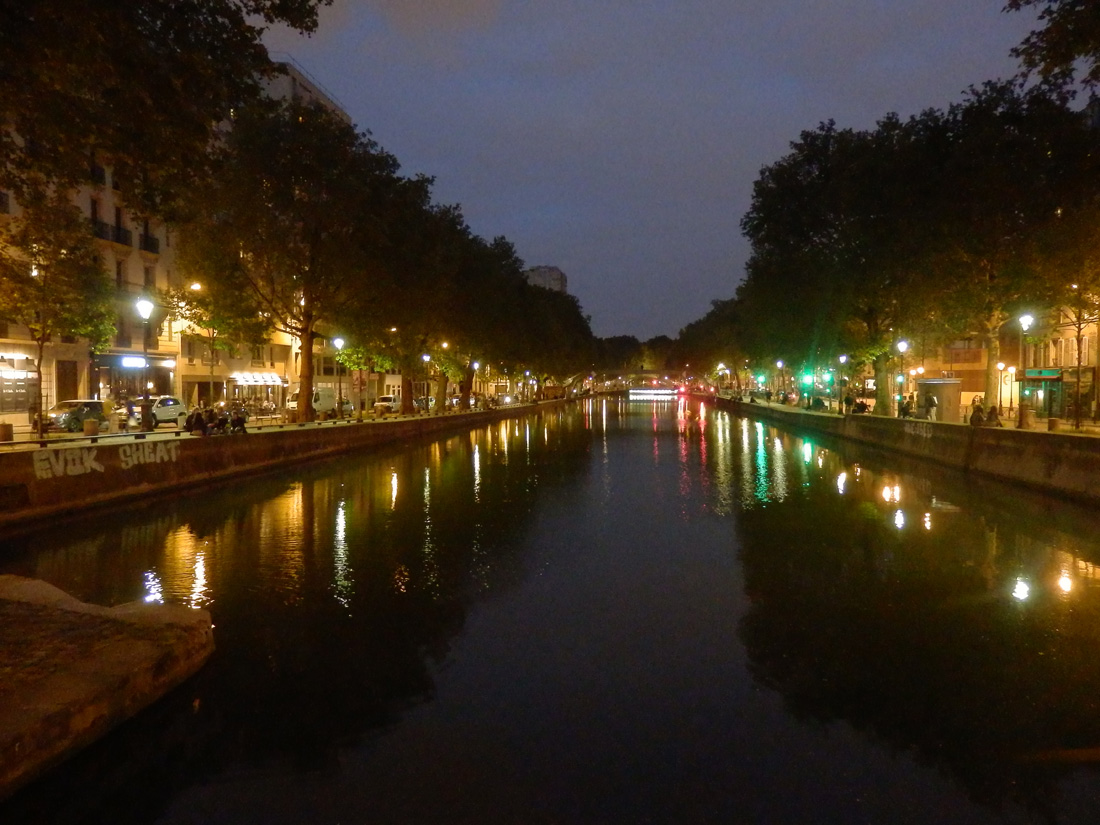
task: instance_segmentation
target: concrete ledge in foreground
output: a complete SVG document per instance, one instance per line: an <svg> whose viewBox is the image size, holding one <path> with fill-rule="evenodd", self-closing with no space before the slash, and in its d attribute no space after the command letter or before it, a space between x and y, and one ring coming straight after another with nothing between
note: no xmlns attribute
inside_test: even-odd
<svg viewBox="0 0 1100 825"><path fill-rule="evenodd" d="M43 581L0 574L0 801L12 795L16 790L164 695L198 670L214 650L209 613L184 607L136 603L107 608L83 603Z"/></svg>

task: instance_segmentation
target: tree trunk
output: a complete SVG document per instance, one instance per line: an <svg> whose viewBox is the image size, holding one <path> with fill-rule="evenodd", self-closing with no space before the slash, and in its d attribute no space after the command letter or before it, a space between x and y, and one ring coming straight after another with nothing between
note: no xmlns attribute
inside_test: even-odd
<svg viewBox="0 0 1100 825"><path fill-rule="evenodd" d="M893 406L894 384L889 368L889 352L882 352L875 356L873 363L876 383L874 415L890 417L893 413Z"/></svg>
<svg viewBox="0 0 1100 825"><path fill-rule="evenodd" d="M314 385L314 371L312 345L313 335L311 326L307 326L300 331L299 340L301 354L299 380L299 391L296 418L298 422L309 422L315 419L315 411L312 404Z"/></svg>
<svg viewBox="0 0 1100 825"><path fill-rule="evenodd" d="M401 385L401 411L404 415L412 413L414 409L413 402L413 383L409 375L409 370L402 368Z"/></svg>
<svg viewBox="0 0 1100 825"><path fill-rule="evenodd" d="M989 409L990 405L998 405L1000 396L1000 372L995 365L1000 361L999 337L995 331L987 331L984 335L987 357L985 381L984 404L985 409Z"/></svg>
<svg viewBox="0 0 1100 825"><path fill-rule="evenodd" d="M214 388L215 380L216 353L217 351L214 347L213 338L209 342L210 369L209 392L209 406L214 408L215 396L215 392Z"/></svg>
<svg viewBox="0 0 1100 825"><path fill-rule="evenodd" d="M1074 406L1074 429L1081 430L1081 375L1082 361L1081 354L1083 331L1081 324L1077 324L1076 347L1076 368L1075 383Z"/></svg>
<svg viewBox="0 0 1100 825"><path fill-rule="evenodd" d="M461 408L465 410L470 408L469 402L472 392L472 388L474 373L472 366L468 364L465 368L463 378L460 384L460 393L461 391L460 404Z"/></svg>
<svg viewBox="0 0 1100 825"><path fill-rule="evenodd" d="M35 370L37 383L37 388L35 396L35 405L34 416L32 420L35 424L37 438L42 439L45 431L44 410L42 401L43 394L42 365L44 354L45 340L36 340L37 352L36 366Z"/></svg>
<svg viewBox="0 0 1100 825"><path fill-rule="evenodd" d="M436 403L437 412L441 413L446 411L448 379L444 372L439 371L439 379L437 388Z"/></svg>

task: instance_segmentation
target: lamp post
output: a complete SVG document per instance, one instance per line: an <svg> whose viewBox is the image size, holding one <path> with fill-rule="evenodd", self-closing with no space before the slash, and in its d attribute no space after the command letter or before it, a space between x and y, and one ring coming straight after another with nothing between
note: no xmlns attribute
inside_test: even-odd
<svg viewBox="0 0 1100 825"><path fill-rule="evenodd" d="M904 361L904 357L909 345L906 340L899 340L896 345L900 355L900 371L899 380L901 393L898 397L898 411L899 415L902 400L906 394L905 372Z"/></svg>
<svg viewBox="0 0 1100 825"><path fill-rule="evenodd" d="M1013 391L1010 391L1010 400L1009 415L1010 417L1014 414L1013 399L1013 392L1015 391L1017 367L1013 365L1011 365L1007 368L1010 375L1010 379L1013 385Z"/></svg>
<svg viewBox="0 0 1100 825"><path fill-rule="evenodd" d="M135 305L136 309L143 321L143 368L142 372L143 392L141 428L143 432L151 432L153 428L152 414L149 393L148 370L148 342L149 320L155 305L146 298L140 298Z"/></svg>
<svg viewBox="0 0 1100 825"><path fill-rule="evenodd" d="M1006 365L1002 362L998 362L996 365L999 374L998 381L998 401L997 410L999 416L1003 414L1002 402L1003 384L1003 375Z"/></svg>
<svg viewBox="0 0 1100 825"><path fill-rule="evenodd" d="M777 394L784 394L784 375L783 371L784 367L784 362L781 360L777 360L776 365L779 371L779 383L777 389Z"/></svg>
<svg viewBox="0 0 1100 825"><path fill-rule="evenodd" d="M341 366L338 356L336 360L336 370L338 381L338 397L337 418L343 418L342 387L342 376L340 370ZM332 342L337 351L338 355L342 349L345 343L342 338L336 337Z"/></svg>
<svg viewBox="0 0 1100 825"><path fill-rule="evenodd" d="M1017 426L1022 428L1024 422L1024 417L1023 410L1024 406L1023 399L1023 384L1026 377L1026 363L1024 359L1024 338L1034 321L1033 315L1028 314L1023 314L1018 319L1020 324L1021 330L1019 342L1019 364L1018 368L1022 375L1019 380L1017 390L1019 394L1017 401L1020 417L1020 421Z"/></svg>

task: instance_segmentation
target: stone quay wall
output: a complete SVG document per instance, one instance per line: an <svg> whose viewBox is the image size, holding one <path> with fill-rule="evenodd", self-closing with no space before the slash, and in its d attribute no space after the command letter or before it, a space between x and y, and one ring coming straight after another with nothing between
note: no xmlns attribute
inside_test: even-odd
<svg viewBox="0 0 1100 825"><path fill-rule="evenodd" d="M199 437L173 430L156 433L67 439L51 446L0 452L0 527L31 527L46 519L103 505L138 500L216 480L261 472L304 461L320 459L397 442L411 441L439 433L468 430L480 425L556 405L550 402L536 406L527 405L472 412L285 425L252 430L248 434Z"/></svg>
<svg viewBox="0 0 1100 825"><path fill-rule="evenodd" d="M1100 438L1078 434L1015 429L978 427L949 423L859 415L842 415L806 411L791 407L743 402L737 399L718 398L717 405L747 417L766 420L798 430L809 430L931 461L941 465L1050 493L1056 493L1083 501L1100 501Z"/></svg>

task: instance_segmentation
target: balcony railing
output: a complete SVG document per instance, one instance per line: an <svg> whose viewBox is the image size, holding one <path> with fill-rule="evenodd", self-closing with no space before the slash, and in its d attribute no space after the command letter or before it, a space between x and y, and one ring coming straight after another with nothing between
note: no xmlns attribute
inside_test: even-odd
<svg viewBox="0 0 1100 825"><path fill-rule="evenodd" d="M91 219L93 234L96 238L109 241L112 240L112 226L106 222L98 219Z"/></svg>
<svg viewBox="0 0 1100 825"><path fill-rule="evenodd" d="M133 246L133 235L132 230L121 226L113 225L101 220L95 219L91 219L94 237L129 247Z"/></svg>
<svg viewBox="0 0 1100 825"><path fill-rule="evenodd" d="M153 254L159 254L160 248L159 239L154 236L143 233L139 235L139 246L141 250Z"/></svg>

